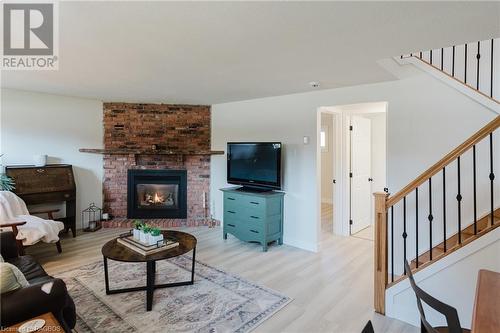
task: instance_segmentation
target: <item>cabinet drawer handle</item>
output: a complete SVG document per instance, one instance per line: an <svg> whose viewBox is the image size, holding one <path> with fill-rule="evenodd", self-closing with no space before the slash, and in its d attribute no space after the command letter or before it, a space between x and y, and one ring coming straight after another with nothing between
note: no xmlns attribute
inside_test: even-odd
<svg viewBox="0 0 500 333"><path fill-rule="evenodd" d="M229 197L226 199L234 201L235 199L236 198Z"/></svg>
<svg viewBox="0 0 500 333"><path fill-rule="evenodd" d="M229 211L229 209L227 212L232 214L236 214L235 213L234 211Z"/></svg>
<svg viewBox="0 0 500 333"><path fill-rule="evenodd" d="M260 203L259 202L255 202L251 201L250 203L255 205L259 205Z"/></svg>
<svg viewBox="0 0 500 333"><path fill-rule="evenodd" d="M255 216L249 216L253 219L259 219L259 217Z"/></svg>
<svg viewBox="0 0 500 333"><path fill-rule="evenodd" d="M258 231L254 230L249 230L254 233L260 233Z"/></svg>
<svg viewBox="0 0 500 333"><path fill-rule="evenodd" d="M37 169L36 171L39 173L44 173L45 171L45 169Z"/></svg>
<svg viewBox="0 0 500 333"><path fill-rule="evenodd" d="M233 224L226 224L231 227L235 227L235 225Z"/></svg>

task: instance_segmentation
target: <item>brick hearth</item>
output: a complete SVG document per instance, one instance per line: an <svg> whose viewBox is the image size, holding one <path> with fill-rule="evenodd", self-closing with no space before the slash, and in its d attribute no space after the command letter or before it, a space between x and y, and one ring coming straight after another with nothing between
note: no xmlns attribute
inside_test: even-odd
<svg viewBox="0 0 500 333"><path fill-rule="evenodd" d="M135 149L152 150L152 146L156 145L158 149L163 149L177 151L191 151L210 150L210 106L152 104L104 103L104 149ZM130 227L131 221L127 219L127 169L186 169L188 178L187 183L188 194L187 199L187 219L154 219L147 222L164 227L210 225L209 212L210 156L190 155L157 155L153 154L141 155L130 154L126 155L104 154L104 211L112 214L116 219L103 224L107 227ZM207 208L203 209L203 198L206 194Z"/></svg>

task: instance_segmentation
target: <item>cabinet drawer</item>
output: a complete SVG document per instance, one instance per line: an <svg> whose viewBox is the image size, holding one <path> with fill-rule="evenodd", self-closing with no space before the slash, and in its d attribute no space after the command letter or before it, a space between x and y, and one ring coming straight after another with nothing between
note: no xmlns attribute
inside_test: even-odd
<svg viewBox="0 0 500 333"><path fill-rule="evenodd" d="M260 224L264 223L266 220L266 215L262 212L256 211L258 210L243 209L239 217L240 220L248 221L249 223Z"/></svg>
<svg viewBox="0 0 500 333"><path fill-rule="evenodd" d="M228 230L226 231L229 232L233 232L233 233L237 231L238 227L236 223L234 222L226 222L228 223L224 223L224 229Z"/></svg>

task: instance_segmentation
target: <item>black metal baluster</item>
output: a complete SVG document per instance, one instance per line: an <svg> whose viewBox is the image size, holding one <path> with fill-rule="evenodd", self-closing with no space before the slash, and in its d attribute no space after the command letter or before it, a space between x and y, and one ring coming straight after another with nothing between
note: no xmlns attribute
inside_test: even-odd
<svg viewBox="0 0 500 333"><path fill-rule="evenodd" d="M416 238L416 244L415 242L416 248L415 246L416 252L416 260L415 258L416 264L416 268L420 267L419 266L419 260L418 241L419 243L418 234L418 221L419 223L418 214L418 186L415 190L416 201L415 202L416 220L416 234L415 232Z"/></svg>
<svg viewBox="0 0 500 333"><path fill-rule="evenodd" d="M434 51L430 50L430 63L432 66L433 62L433 52Z"/></svg>
<svg viewBox="0 0 500 333"><path fill-rule="evenodd" d="M455 72L455 46L453 46L452 49L452 75L454 78Z"/></svg>
<svg viewBox="0 0 500 333"><path fill-rule="evenodd" d="M490 181L490 199L491 219L491 224L493 227L494 223L494 182L495 176L493 170L493 133L490 133L489 137L490 145L490 173L489 177Z"/></svg>
<svg viewBox="0 0 500 333"><path fill-rule="evenodd" d="M444 66L444 48L441 48L441 69L443 72Z"/></svg>
<svg viewBox="0 0 500 333"><path fill-rule="evenodd" d="M406 238L407 240L406 225L406 197L404 197L403 200L403 232L402 236L404 240L404 250L403 252L404 256L404 260L406 260L406 253L407 245ZM405 268L404 273L405 276L407 273Z"/></svg>
<svg viewBox="0 0 500 333"><path fill-rule="evenodd" d="M447 238L446 227L446 177L445 168L444 166L442 170L443 172L443 236L444 252L448 251L447 250L447 246L446 242Z"/></svg>
<svg viewBox="0 0 500 333"><path fill-rule="evenodd" d="M491 72L490 77L490 97L494 98L493 97L493 73L494 75L493 66L494 60L493 56L494 44L494 39L491 39L491 57L490 62L491 60L490 68Z"/></svg>
<svg viewBox="0 0 500 333"><path fill-rule="evenodd" d="M429 185L429 214L428 218L429 222L429 251L430 255L429 257L431 261L432 259L432 223L433 219L432 210L432 181L430 177L428 181Z"/></svg>
<svg viewBox="0 0 500 333"><path fill-rule="evenodd" d="M480 68L480 43L478 40L477 45L477 56L476 54L477 62L477 80L476 89L479 90L479 80L480 76L479 72Z"/></svg>
<svg viewBox="0 0 500 333"><path fill-rule="evenodd" d="M464 57L465 55L464 61L465 65L463 66L465 66L464 71L464 83L467 83L467 54L468 44L465 44L465 48Z"/></svg>
<svg viewBox="0 0 500 333"><path fill-rule="evenodd" d="M420 59L422 59L422 51L420 51L419 56Z"/></svg>
<svg viewBox="0 0 500 333"><path fill-rule="evenodd" d="M456 197L458 205L458 244L461 244L461 202L462 198L461 193L461 186L460 167L460 155L457 159L457 165L458 185L458 193Z"/></svg>
<svg viewBox="0 0 500 333"><path fill-rule="evenodd" d="M391 281L394 282L394 206L391 206L391 272L392 278L391 276Z"/></svg>
<svg viewBox="0 0 500 333"><path fill-rule="evenodd" d="M474 217L474 235L478 234L477 233L477 202L476 183L476 145L474 145L473 148L473 197Z"/></svg>

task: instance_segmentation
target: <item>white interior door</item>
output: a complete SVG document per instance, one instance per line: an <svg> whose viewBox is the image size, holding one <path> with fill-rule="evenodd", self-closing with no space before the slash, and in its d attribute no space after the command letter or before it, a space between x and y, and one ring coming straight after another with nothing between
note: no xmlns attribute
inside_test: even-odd
<svg viewBox="0 0 500 333"><path fill-rule="evenodd" d="M351 170L352 174L351 181L351 199L350 208L352 224L351 225L351 235L369 226L371 217L371 180L371 120L360 116L351 116L351 123L352 128L351 133Z"/></svg>

